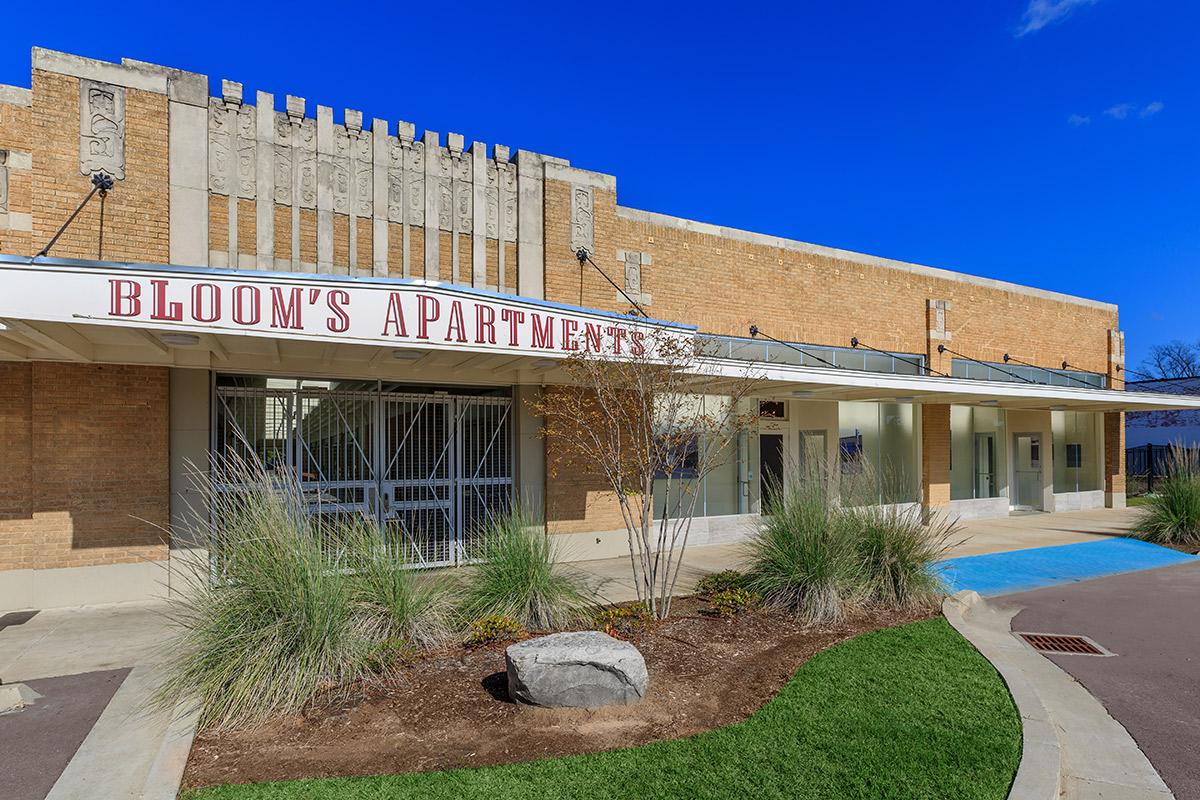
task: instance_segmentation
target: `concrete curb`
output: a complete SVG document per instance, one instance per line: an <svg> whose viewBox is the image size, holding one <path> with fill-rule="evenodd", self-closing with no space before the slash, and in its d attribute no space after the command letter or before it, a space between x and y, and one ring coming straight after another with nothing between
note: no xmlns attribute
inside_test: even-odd
<svg viewBox="0 0 1200 800"><path fill-rule="evenodd" d="M1011 633L1010 622L1020 607L994 608L972 591L964 591L946 599L942 610L948 621L990 661L1004 679L1018 709L1023 725L1022 759L1009 796L1010 800L1044 800L1122 797L1131 800L1170 800L1173 795L1129 734L1081 684Z"/></svg>
<svg viewBox="0 0 1200 800"><path fill-rule="evenodd" d="M175 708L159 749L149 770L140 796L141 800L175 800L178 794L197 728L199 712L194 703L181 701Z"/></svg>
<svg viewBox="0 0 1200 800"><path fill-rule="evenodd" d="M968 617L974 617L982 611L992 611L975 591L960 591L943 602L943 613L952 626L991 662L1005 682L1013 698L1022 722L1022 755L1019 767L1008 796L1010 800L1057 800L1060 796L1062 747L1048 711L1024 673L1007 658L986 629L973 619L968 623ZM1004 619L1004 627L1006 631L1008 619Z"/></svg>

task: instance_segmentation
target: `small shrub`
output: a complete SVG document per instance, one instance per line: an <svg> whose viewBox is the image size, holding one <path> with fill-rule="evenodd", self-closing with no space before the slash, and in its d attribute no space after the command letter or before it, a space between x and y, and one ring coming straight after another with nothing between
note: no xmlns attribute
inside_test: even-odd
<svg viewBox="0 0 1200 800"><path fill-rule="evenodd" d="M724 618L731 619L757 605L758 597L742 587L734 587L720 590L711 595L709 601L715 613Z"/></svg>
<svg viewBox="0 0 1200 800"><path fill-rule="evenodd" d="M703 598L709 598L718 593L728 590L742 588L746 581L746 575L736 570L727 570L704 576L696 584L696 594Z"/></svg>
<svg viewBox="0 0 1200 800"><path fill-rule="evenodd" d="M395 669L398 665L408 663L414 660L417 655L417 650L408 642L401 639L389 639L378 643L369 649L364 656L364 667L367 672L378 675L383 675Z"/></svg>
<svg viewBox="0 0 1200 800"><path fill-rule="evenodd" d="M643 602L630 605L613 606L600 610L595 617L595 624L596 628L616 638L626 639L653 629L654 623L654 618Z"/></svg>
<svg viewBox="0 0 1200 800"><path fill-rule="evenodd" d="M840 512L855 541L860 562L866 601L878 607L908 610L936 605L945 593L945 584L935 569L935 563L945 556L957 527L955 523L939 515L926 515L919 506L879 506L848 507Z"/></svg>
<svg viewBox="0 0 1200 800"><path fill-rule="evenodd" d="M556 545L528 514L518 508L502 516L479 532L479 543L470 555L481 563L471 568L463 592L462 613L469 620L495 615L511 617L530 630L564 629L588 618L593 607L590 592L580 574L559 565Z"/></svg>
<svg viewBox="0 0 1200 800"><path fill-rule="evenodd" d="M1197 451L1173 446L1168 457L1168 476L1156 484L1156 493L1146 497L1138 529L1140 537L1152 543L1168 545L1200 545L1200 455Z"/></svg>
<svg viewBox="0 0 1200 800"><path fill-rule="evenodd" d="M466 644L473 647L503 641L516 641L528 635L526 629L514 618L505 615L493 614L477 620L470 624Z"/></svg>

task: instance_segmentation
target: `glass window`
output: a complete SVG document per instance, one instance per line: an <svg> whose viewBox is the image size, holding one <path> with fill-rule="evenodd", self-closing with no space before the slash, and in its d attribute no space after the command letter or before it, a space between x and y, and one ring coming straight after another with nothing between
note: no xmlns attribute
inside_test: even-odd
<svg viewBox="0 0 1200 800"><path fill-rule="evenodd" d="M958 500L1002 497L1007 495L1007 455L1005 410L999 408L951 406L951 500Z"/></svg>
<svg viewBox="0 0 1200 800"><path fill-rule="evenodd" d="M910 403L841 402L839 406L839 450L844 489L852 493L870 497L882 503L913 502L918 498L913 407Z"/></svg>
<svg viewBox="0 0 1200 800"><path fill-rule="evenodd" d="M739 438L743 440L747 437L730 437L725 447L710 454L713 464L707 476L697 480L697 470L700 453L707 443L697 440L689 443L677 469L668 481L666 474L656 476L654 483L654 518L661 518L665 510L669 509L672 517L688 509L694 496L695 502L695 516L715 516L739 513ZM730 398L717 395L695 396L695 410L699 414L733 416ZM747 415L747 408L743 407L737 412L741 417ZM749 413L753 413L754 405L749 405Z"/></svg>
<svg viewBox="0 0 1200 800"><path fill-rule="evenodd" d="M1064 411L1051 411L1051 425L1053 437L1053 489L1057 493L1092 491L1102 488L1100 462L1103 439L1101 414L1094 412Z"/></svg>

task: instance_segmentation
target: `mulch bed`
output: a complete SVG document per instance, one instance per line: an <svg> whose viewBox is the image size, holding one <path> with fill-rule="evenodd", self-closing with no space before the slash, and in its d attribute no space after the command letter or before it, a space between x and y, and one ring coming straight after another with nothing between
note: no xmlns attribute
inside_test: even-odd
<svg viewBox="0 0 1200 800"><path fill-rule="evenodd" d="M814 653L864 632L927 618L934 613L863 613L835 628L808 630L786 615L755 610L730 621L705 615L702 600L676 600L671 619L633 640L646 658L650 679L649 695L642 704L593 710L535 708L515 705L507 697L503 643L475 649L457 648L433 655L405 670L398 681L363 688L354 701L325 705L250 730L197 735L184 778L185 789L217 784L423 771L492 765L606 750L692 735L747 718L775 694Z"/></svg>

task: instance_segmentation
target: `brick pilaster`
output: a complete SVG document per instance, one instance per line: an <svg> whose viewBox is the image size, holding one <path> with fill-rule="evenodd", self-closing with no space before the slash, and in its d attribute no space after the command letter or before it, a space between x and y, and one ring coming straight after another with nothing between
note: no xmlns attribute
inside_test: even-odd
<svg viewBox="0 0 1200 800"><path fill-rule="evenodd" d="M950 449L951 445L950 406L946 404L925 404L921 407L921 475L922 503L927 509L947 505L950 501Z"/></svg>

